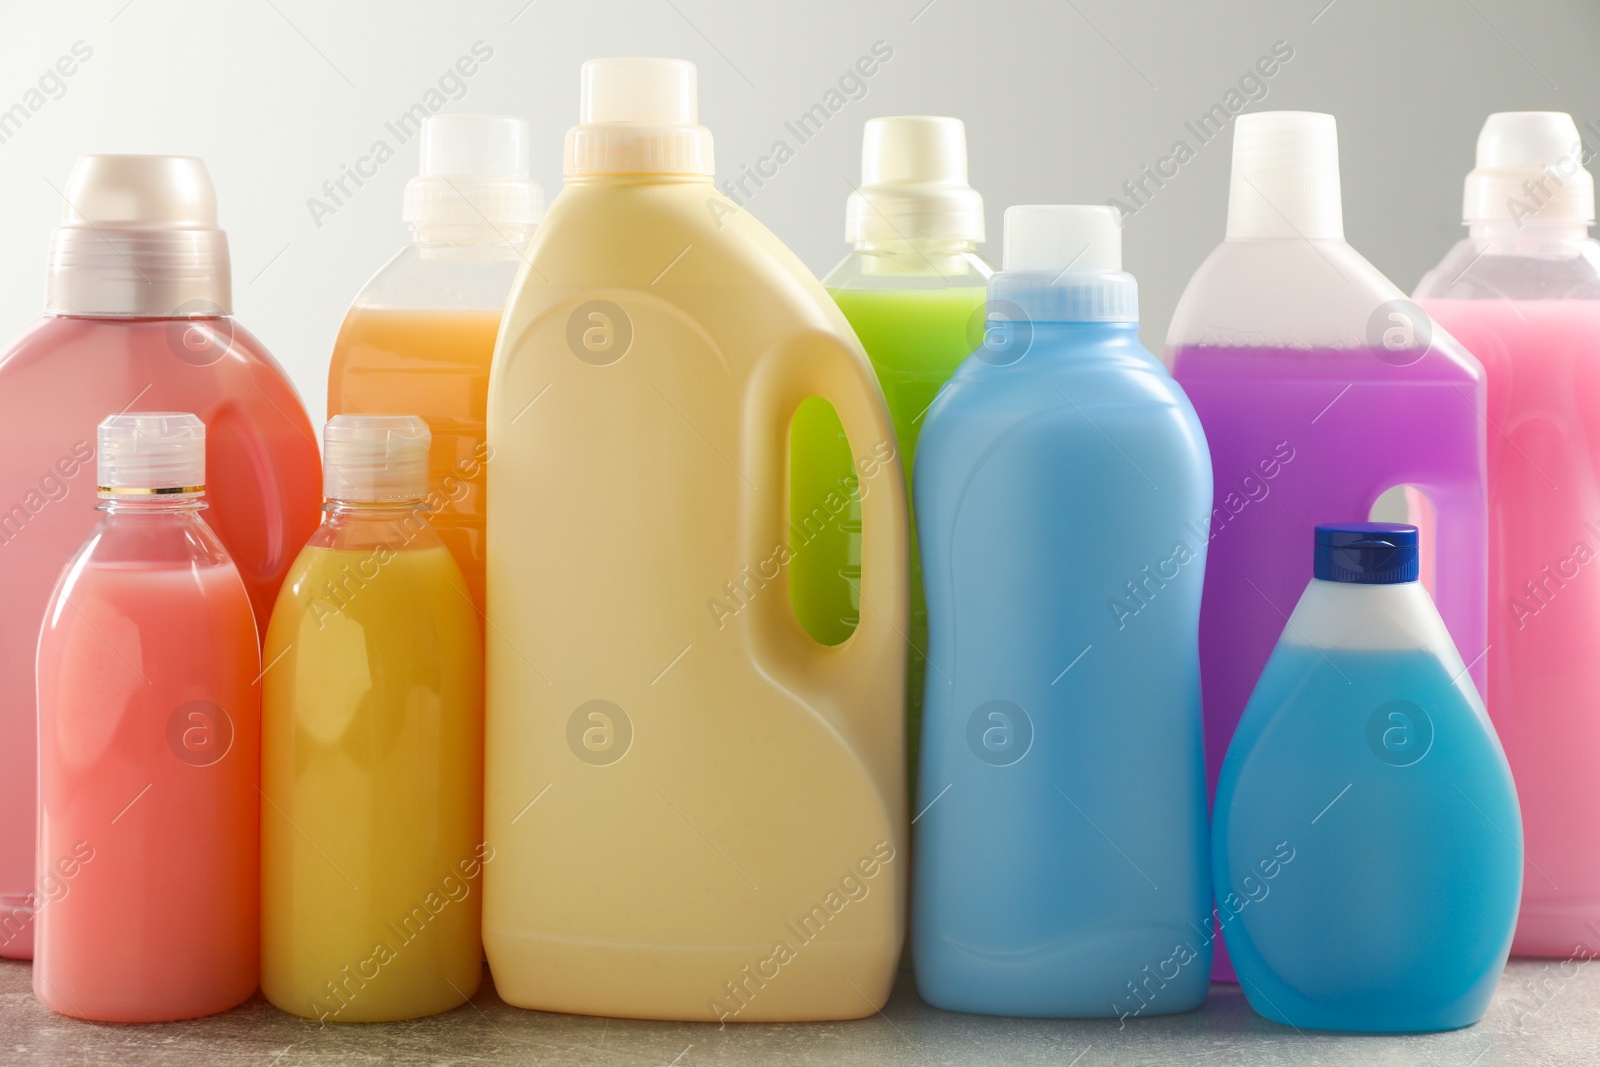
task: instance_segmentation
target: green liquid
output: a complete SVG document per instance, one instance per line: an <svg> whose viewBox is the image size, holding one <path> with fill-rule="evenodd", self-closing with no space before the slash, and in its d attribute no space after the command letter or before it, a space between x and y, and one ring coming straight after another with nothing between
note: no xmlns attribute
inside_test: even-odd
<svg viewBox="0 0 1600 1067"><path fill-rule="evenodd" d="M847 639L859 621L860 545L861 523L852 452L835 411L825 400L811 397L799 407L791 428L791 599L800 623L815 640L832 646ZM867 352L885 394L909 488L917 438L926 413L940 389L975 346L987 293L984 286L938 289L830 290ZM906 685L909 770L914 792L927 640L927 618L914 529L911 541L911 613ZM877 442L857 442L856 453L867 454Z"/></svg>

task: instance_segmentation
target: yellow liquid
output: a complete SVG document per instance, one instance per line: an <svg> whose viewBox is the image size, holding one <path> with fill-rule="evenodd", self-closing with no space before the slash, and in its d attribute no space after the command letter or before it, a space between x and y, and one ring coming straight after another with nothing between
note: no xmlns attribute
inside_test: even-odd
<svg viewBox="0 0 1600 1067"><path fill-rule="evenodd" d="M340 414L404 414L422 416L431 430L429 520L458 563L478 610L484 609L485 423L485 406L489 372L501 316L501 310L453 309L407 310L357 307L348 313L335 344L328 382L328 417Z"/></svg>
<svg viewBox="0 0 1600 1067"><path fill-rule="evenodd" d="M485 870L484 940L499 995L514 1006L612 1016L717 1021L821 1020L869 1017L885 1003L897 969L908 875L903 700L908 595L906 498L890 420L874 375L842 314L795 256L705 181L571 180L540 225L495 358L489 405L490 478L486 832L496 858ZM790 419L807 396L824 395L839 413L862 484L861 622L848 640L832 648L810 638L793 615L788 588Z"/></svg>
<svg viewBox="0 0 1600 1067"><path fill-rule="evenodd" d="M450 554L435 542L430 547L389 550L307 547L289 572L268 627L265 656L262 755L262 989L283 1010L327 1021L375 1021L414 1018L459 1006L478 988L481 972L481 868L490 854L482 843L482 675L477 617Z"/></svg>

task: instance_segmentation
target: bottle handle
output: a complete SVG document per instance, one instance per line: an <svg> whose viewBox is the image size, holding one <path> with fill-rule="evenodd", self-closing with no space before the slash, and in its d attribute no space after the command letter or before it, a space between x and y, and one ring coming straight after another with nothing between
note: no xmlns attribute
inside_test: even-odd
<svg viewBox="0 0 1600 1067"><path fill-rule="evenodd" d="M751 382L757 409L748 425L750 453L756 457L755 483L761 488L762 505L747 512L747 558L766 559L784 546L782 595L760 598L753 639L780 660L792 661L805 685L844 683L860 687L861 663L903 662L909 634L909 518L904 473L893 428L879 387L863 354L834 334L820 331L800 338L762 363ZM789 603L788 552L792 552L788 486L790 426L801 402L815 396L828 401L840 417L853 458L853 478L860 501L862 521L861 576L857 591L861 604L858 626L848 639L833 647L817 642L804 632ZM873 670L871 674L893 674L897 707L903 706L904 666L890 672Z"/></svg>

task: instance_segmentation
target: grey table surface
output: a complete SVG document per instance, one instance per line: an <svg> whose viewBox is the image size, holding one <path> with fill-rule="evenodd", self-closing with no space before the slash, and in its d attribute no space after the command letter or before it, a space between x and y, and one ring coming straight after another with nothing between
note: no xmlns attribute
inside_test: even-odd
<svg viewBox="0 0 1600 1067"><path fill-rule="evenodd" d="M1600 969L1578 961L1512 961L1482 1022L1452 1033L1385 1037L1299 1032L1254 1015L1236 986L1215 983L1205 1006L1188 1014L1119 1022L1000 1019L941 1011L923 1004L906 974L882 1013L857 1022L772 1025L621 1021L519 1010L499 1000L488 977L471 1003L439 1016L405 1023L323 1025L278 1011L259 996L231 1012L192 1022L156 1025L94 1025L52 1014L33 999L29 964L0 960L0 1064L140 1064L278 1067L323 1064L601 1064L630 1065L765 1064L978 1065L1090 1067L1101 1065L1231 1064L1486 1067L1501 1065L1600 1065Z"/></svg>

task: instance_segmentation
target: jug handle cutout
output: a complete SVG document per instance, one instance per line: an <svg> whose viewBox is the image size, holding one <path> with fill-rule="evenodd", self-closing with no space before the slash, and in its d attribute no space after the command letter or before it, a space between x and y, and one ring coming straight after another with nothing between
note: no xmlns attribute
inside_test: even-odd
<svg viewBox="0 0 1600 1067"><path fill-rule="evenodd" d="M813 676L819 670L842 683L861 661L892 660L894 648L908 642L909 521L903 465L881 392L864 357L829 333L808 334L770 354L751 378L751 417L746 421L747 446L759 491L745 517L747 550L756 559L791 541L788 486L790 425L802 401L818 395L836 410L850 446L861 500L862 533L859 625L847 640L831 647L811 639L795 617L788 593L788 569L785 565L782 594L766 597L758 607L754 639L759 645L775 638L771 651L788 648Z"/></svg>

